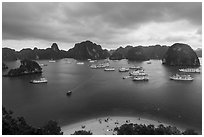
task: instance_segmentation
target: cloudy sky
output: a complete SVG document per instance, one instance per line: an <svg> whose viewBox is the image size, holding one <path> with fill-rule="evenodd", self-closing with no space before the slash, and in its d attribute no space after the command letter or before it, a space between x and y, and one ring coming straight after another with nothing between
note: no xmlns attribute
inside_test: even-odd
<svg viewBox="0 0 204 137"><path fill-rule="evenodd" d="M45 48L50 47L53 42L56 42L61 49L67 50L75 45L74 44L85 40L89 40L101 45L103 48L112 49L122 46L131 45L135 46L140 45L146 46L158 44L169 46L176 42L188 43L194 49L202 47L202 3L148 3L150 2L142 3L135 2L133 3L56 3L6 3L4 2L2 6L2 29L3 47L9 47L18 50L25 48L32 48L36 47L41 48Z"/></svg>

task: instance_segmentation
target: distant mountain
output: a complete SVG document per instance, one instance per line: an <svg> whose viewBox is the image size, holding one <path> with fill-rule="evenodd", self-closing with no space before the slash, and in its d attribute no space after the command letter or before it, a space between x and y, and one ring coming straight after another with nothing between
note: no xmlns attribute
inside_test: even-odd
<svg viewBox="0 0 204 137"><path fill-rule="evenodd" d="M19 60L27 59L31 60L46 59L61 59L67 57L67 52L63 50L59 50L58 45L55 43L53 43L51 47L51 48L44 49L40 49L34 48L33 50L29 48L23 49L19 51L19 52L12 49L7 48L3 48L2 51L2 56L4 61L13 60L21 59Z"/></svg>
<svg viewBox="0 0 204 137"><path fill-rule="evenodd" d="M202 49L201 48L197 48L195 51L198 57L202 57Z"/></svg>
<svg viewBox="0 0 204 137"><path fill-rule="evenodd" d="M162 59L164 55L168 49L168 47L166 46L154 45L156 46L147 46L149 47L141 46L136 46L141 48L140 49L146 61L146 59ZM137 56L131 53L132 51L130 50L132 50L136 51L135 50L136 47L130 46L128 46L124 47L126 48L120 47L113 52L110 57L111 61L112 60L128 59L129 57L129 59L140 60ZM128 53L128 52L130 52L129 56Z"/></svg>
<svg viewBox="0 0 204 137"><path fill-rule="evenodd" d="M67 54L69 58L80 59L78 60L93 59L105 59L109 57L109 54L108 50L103 50L100 45L98 45L90 41L83 41L83 42L75 44L74 48L69 49Z"/></svg>
<svg viewBox="0 0 204 137"><path fill-rule="evenodd" d="M163 60L162 58L163 64L164 64L172 66L200 66L200 63L198 58L196 54L190 46L186 44L178 43L173 44L171 47L170 46L168 50L164 56Z"/></svg>

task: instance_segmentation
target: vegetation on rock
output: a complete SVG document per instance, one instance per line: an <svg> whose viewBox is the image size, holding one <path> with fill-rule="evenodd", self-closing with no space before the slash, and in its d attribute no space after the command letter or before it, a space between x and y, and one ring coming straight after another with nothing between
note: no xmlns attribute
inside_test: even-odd
<svg viewBox="0 0 204 137"><path fill-rule="evenodd" d="M165 55L163 59L162 58L163 64L164 64L172 66L200 66L200 63L198 58L196 54L190 46L186 44L178 43L173 44L170 48L169 46L169 48Z"/></svg>
<svg viewBox="0 0 204 137"><path fill-rule="evenodd" d="M42 73L42 69L37 62L29 60L22 60L21 63L20 67L15 69L11 69L6 76L12 77L17 76L32 74Z"/></svg>
<svg viewBox="0 0 204 137"><path fill-rule="evenodd" d="M90 41L83 41L83 42L75 44L74 48L68 50L68 57L71 58L82 60L89 59L105 59L109 57L109 54L107 50L103 50L100 45L98 45Z"/></svg>

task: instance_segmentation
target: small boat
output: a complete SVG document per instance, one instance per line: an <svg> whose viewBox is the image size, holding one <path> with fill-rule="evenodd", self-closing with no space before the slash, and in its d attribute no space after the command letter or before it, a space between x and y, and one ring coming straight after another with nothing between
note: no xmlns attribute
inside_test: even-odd
<svg viewBox="0 0 204 137"><path fill-rule="evenodd" d="M97 68L102 68L109 67L109 63L104 63L106 64L99 64L98 63Z"/></svg>
<svg viewBox="0 0 204 137"><path fill-rule="evenodd" d="M115 71L115 68L111 67L108 67L103 70L105 71Z"/></svg>
<svg viewBox="0 0 204 137"><path fill-rule="evenodd" d="M124 76L123 79L125 79L133 77L134 76Z"/></svg>
<svg viewBox="0 0 204 137"><path fill-rule="evenodd" d="M89 61L91 61L91 59L86 59Z"/></svg>
<svg viewBox="0 0 204 137"><path fill-rule="evenodd" d="M57 61L54 60L50 60L47 62L53 63Z"/></svg>
<svg viewBox="0 0 204 137"><path fill-rule="evenodd" d="M119 72L128 72L129 70L129 68L127 68L121 67L123 68L119 68Z"/></svg>
<svg viewBox="0 0 204 137"><path fill-rule="evenodd" d="M170 76L171 81L172 80L183 81L191 81L194 79L189 75L183 75L175 74L177 75Z"/></svg>
<svg viewBox="0 0 204 137"><path fill-rule="evenodd" d="M147 64L151 64L151 61L147 61Z"/></svg>
<svg viewBox="0 0 204 137"><path fill-rule="evenodd" d="M95 62L95 60L91 60L88 62L93 63Z"/></svg>
<svg viewBox="0 0 204 137"><path fill-rule="evenodd" d="M72 91L67 91L66 94L68 96L72 94Z"/></svg>
<svg viewBox="0 0 204 137"><path fill-rule="evenodd" d="M148 81L150 79L146 76L135 76L135 78L134 76L132 80L135 81Z"/></svg>
<svg viewBox="0 0 204 137"><path fill-rule="evenodd" d="M85 63L83 62L77 62L78 65L83 65Z"/></svg>
<svg viewBox="0 0 204 137"><path fill-rule="evenodd" d="M200 69L198 68L188 68L184 69L179 69L180 72L184 72L193 73L200 73Z"/></svg>
<svg viewBox="0 0 204 137"><path fill-rule="evenodd" d="M130 66L129 69L136 69L138 67L134 66Z"/></svg>
<svg viewBox="0 0 204 137"><path fill-rule="evenodd" d="M43 83L47 83L49 81L45 78L41 78L38 80L31 80L30 83L36 84Z"/></svg>
<svg viewBox="0 0 204 137"><path fill-rule="evenodd" d="M91 65L90 68L95 69L97 69L97 66L95 65Z"/></svg>
<svg viewBox="0 0 204 137"><path fill-rule="evenodd" d="M47 64L38 64L41 66L47 66Z"/></svg>

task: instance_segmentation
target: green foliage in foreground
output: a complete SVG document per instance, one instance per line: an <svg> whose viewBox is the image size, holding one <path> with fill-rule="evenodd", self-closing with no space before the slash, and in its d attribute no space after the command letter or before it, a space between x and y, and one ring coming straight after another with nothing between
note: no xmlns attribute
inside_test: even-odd
<svg viewBox="0 0 204 137"><path fill-rule="evenodd" d="M2 110L2 134L5 135L61 135L64 133L62 132L60 127L56 121L50 121L45 125L43 127L37 128L30 126L32 125L27 124L24 118L23 117L19 117L15 118L12 116L13 112L11 111L7 111L4 106Z"/></svg>
<svg viewBox="0 0 204 137"><path fill-rule="evenodd" d="M195 135L199 134L197 133L193 130L186 130L183 132L179 131L176 127L166 126L165 128L165 126L161 124L157 127L156 127L153 125L146 125L148 126L144 125L140 124L141 125L131 123L129 124L124 124L119 127L117 127L113 130L117 132L117 135L182 135L180 134L188 135Z"/></svg>
<svg viewBox="0 0 204 137"><path fill-rule="evenodd" d="M25 119L23 117L19 117L15 118L12 116L13 112L11 111L7 111L3 106L2 113L2 134L5 135L62 135L61 128L56 121L50 121L45 125L39 128L36 128L26 123ZM116 135L183 135L197 135L198 133L191 129L188 129L182 132L180 131L175 127L160 125L157 128L153 125L145 125L139 124L141 125L131 123L129 124L124 124L119 127L117 127L113 130L118 134ZM90 135L94 134L90 131L80 130L79 131L75 131L72 135Z"/></svg>
<svg viewBox="0 0 204 137"><path fill-rule="evenodd" d="M75 131L74 134L70 134L73 135L90 135L94 134L90 131L80 130L79 131Z"/></svg>

